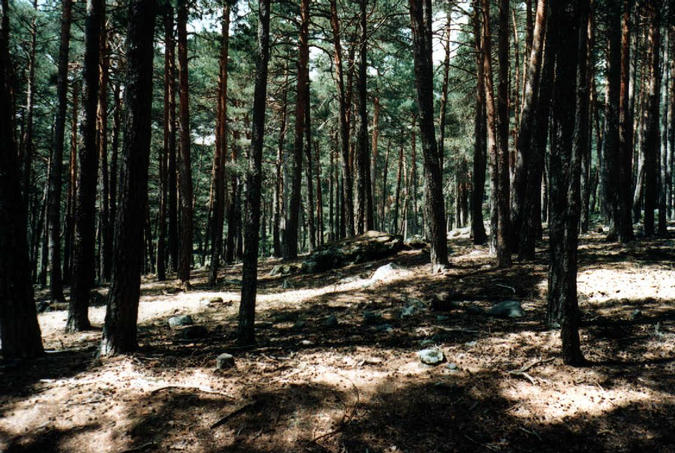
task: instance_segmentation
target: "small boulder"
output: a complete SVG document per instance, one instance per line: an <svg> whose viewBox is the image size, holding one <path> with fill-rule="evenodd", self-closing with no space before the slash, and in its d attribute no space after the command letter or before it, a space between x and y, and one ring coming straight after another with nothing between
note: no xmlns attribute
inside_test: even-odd
<svg viewBox="0 0 675 453"><path fill-rule="evenodd" d="M642 313L640 309L636 309L632 311L631 316L630 315L631 320L635 320L641 317Z"/></svg>
<svg viewBox="0 0 675 453"><path fill-rule="evenodd" d="M225 353L221 353L216 359L216 369L221 370L228 369L234 367L235 363L234 358L231 354Z"/></svg>
<svg viewBox="0 0 675 453"><path fill-rule="evenodd" d="M447 369L451 371L458 371L458 367L456 363L448 363L446 366Z"/></svg>
<svg viewBox="0 0 675 453"><path fill-rule="evenodd" d="M524 313L521 306L520 302L513 300L508 300L496 304L487 312L492 316L508 318L518 318L524 316Z"/></svg>
<svg viewBox="0 0 675 453"><path fill-rule="evenodd" d="M400 267L393 263L388 263L388 264L381 266L375 271L373 275L370 279L370 282L373 283L389 278L395 274L397 269Z"/></svg>
<svg viewBox="0 0 675 453"><path fill-rule="evenodd" d="M329 328L333 328L338 326L338 321L336 316L335 315L331 315L329 316L323 320L322 325L325 327Z"/></svg>
<svg viewBox="0 0 675 453"><path fill-rule="evenodd" d="M168 323L170 328L177 328L177 327L193 325L194 323L193 318L189 315L179 315L181 316L176 316L169 318Z"/></svg>
<svg viewBox="0 0 675 453"><path fill-rule="evenodd" d="M393 328L390 324L386 323L384 324L376 325L373 329L377 332L382 332L391 333L393 332Z"/></svg>
<svg viewBox="0 0 675 453"><path fill-rule="evenodd" d="M402 308L400 316L401 318L405 318L410 317L414 315L416 311L416 307L412 305Z"/></svg>
<svg viewBox="0 0 675 453"><path fill-rule="evenodd" d="M417 353L419 360L423 363L429 365L437 365L443 362L445 359L444 353L440 349L436 348L429 348L421 350Z"/></svg>
<svg viewBox="0 0 675 453"><path fill-rule="evenodd" d="M422 249L426 247L427 243L422 236L418 235L414 235L405 241L405 245L410 248L415 250Z"/></svg>
<svg viewBox="0 0 675 453"><path fill-rule="evenodd" d="M178 333L178 337L185 340L194 340L203 338L208 336L208 331L205 326L197 325L189 325L191 326L183 327Z"/></svg>

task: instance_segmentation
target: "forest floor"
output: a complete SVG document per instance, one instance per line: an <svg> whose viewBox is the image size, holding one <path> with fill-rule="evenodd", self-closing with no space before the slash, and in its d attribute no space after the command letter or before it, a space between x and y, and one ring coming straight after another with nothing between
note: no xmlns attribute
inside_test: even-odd
<svg viewBox="0 0 675 453"><path fill-rule="evenodd" d="M100 361L95 354L106 307L91 307L89 316L96 330L64 335L65 307L39 315L47 356L27 363L4 364L0 370L0 450L15 452L212 452L216 451L271 452L612 451L675 451L675 241L668 239L641 240L626 246L605 242L600 234L583 235L580 247L579 294L583 320L581 339L588 366L576 369L561 364L559 332L545 328L547 253L542 247L533 262L518 262L509 269L494 269L485 248L475 246L461 233L451 240L451 268L444 274L430 275L427 252L406 250L389 259L311 275L269 276L276 260L261 263L256 327L258 348L237 349L235 339L241 266L228 266L217 289L206 287L205 272L195 272L193 291L181 293L175 280L159 284L145 279L139 313L139 353ZM202 339L185 340L166 321L177 314L189 314L208 331ZM513 298L521 302L525 313L521 318L496 319L484 313L493 303ZM432 311L426 302L438 291L449 291L458 304L447 312ZM434 344L443 351L447 362L436 366L422 365L416 352ZM392 261L399 266L382 281L369 280L375 269ZM216 357L225 351L234 355L235 367L216 371Z"/></svg>

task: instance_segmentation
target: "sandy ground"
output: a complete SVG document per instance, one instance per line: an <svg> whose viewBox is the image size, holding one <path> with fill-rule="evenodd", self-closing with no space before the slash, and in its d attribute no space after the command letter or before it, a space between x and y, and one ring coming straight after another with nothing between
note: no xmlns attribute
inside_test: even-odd
<svg viewBox="0 0 675 453"><path fill-rule="evenodd" d="M275 452L292 451L369 452L494 451L675 451L675 243L668 239L644 241L625 247L602 241L599 235L586 235L580 249L579 296L583 314L582 345L590 366L576 369L564 366L559 358L559 332L543 327L546 299L546 253L542 250L534 262L518 263L508 270L494 269L485 250L460 235L451 241L452 266L445 275L430 275L425 251L405 251L390 259L307 276L270 277L274 259L262 264L257 313L258 349L239 349L234 343L241 267L226 268L220 288L206 289L203 272L196 271L193 292L179 292L177 281L158 283L146 278L139 313L139 353L100 361L95 355L105 307L90 307L90 319L96 330L64 335L65 310L42 313L39 318L48 354L37 361L8 365L0 369L0 451L118 452L123 451L226 451ZM168 317L188 313L209 331L205 338L185 340L167 325ZM522 301L525 317L501 320L476 312L508 298ZM433 312L425 302L438 291L451 292L459 307L446 312ZM421 363L416 352L431 345L442 349L447 361L432 367ZM216 371L215 358L224 351L235 355L235 368ZM370 280L375 268L392 261L400 266L383 280ZM401 317L403 307L415 307L411 316ZM376 316L374 322L364 322L364 311ZM327 323L332 315L339 321L336 327Z"/></svg>

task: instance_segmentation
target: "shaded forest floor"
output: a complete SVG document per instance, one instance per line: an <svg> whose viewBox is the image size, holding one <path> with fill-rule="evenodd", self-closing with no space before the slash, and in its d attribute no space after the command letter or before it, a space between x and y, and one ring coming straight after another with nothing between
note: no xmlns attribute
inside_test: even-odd
<svg viewBox="0 0 675 453"><path fill-rule="evenodd" d="M139 352L131 356L102 360L95 358L105 306L91 307L90 315L95 331L63 335L66 312L59 309L39 315L48 354L30 363L4 363L0 369L0 451L157 452L183 451L308 452L567 451L675 451L675 242L671 239L640 240L626 247L604 242L600 234L584 235L580 249L579 295L583 314L582 345L590 366L577 369L564 366L559 358L559 332L544 328L547 260L545 249L540 249L536 261L519 263L506 270L493 269L485 248L473 246L464 234L451 240L451 268L444 275L430 275L425 251L404 251L392 258L313 275L269 276L277 260L262 262L257 311L258 349L237 349L234 341L239 293L240 266L228 267L217 290L205 286L205 272L197 272L193 291L180 293L177 282L144 282L139 317ZM188 340L167 325L168 317L187 313L208 330L204 337ZM525 316L503 320L484 313L493 303L511 299L521 301ZM420 363L416 351L435 345L444 352L447 362L433 367ZM432 311L426 302L439 291L447 291L456 302L448 312ZM233 354L236 366L227 370L215 370L215 358L224 351ZM375 269L391 261L400 266L381 281L369 280Z"/></svg>

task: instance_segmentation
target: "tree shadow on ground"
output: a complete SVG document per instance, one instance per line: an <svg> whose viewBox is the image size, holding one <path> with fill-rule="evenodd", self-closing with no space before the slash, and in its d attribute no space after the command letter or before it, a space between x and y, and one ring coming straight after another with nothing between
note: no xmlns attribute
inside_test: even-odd
<svg viewBox="0 0 675 453"><path fill-rule="evenodd" d="M60 446L61 442L88 431L96 431L102 427L98 424L90 424L88 425L75 427L68 429L60 429L44 427L20 436L11 436L0 429L0 446L4 448L2 451L6 453L45 453L68 451ZM3 437L6 443L3 447Z"/></svg>

